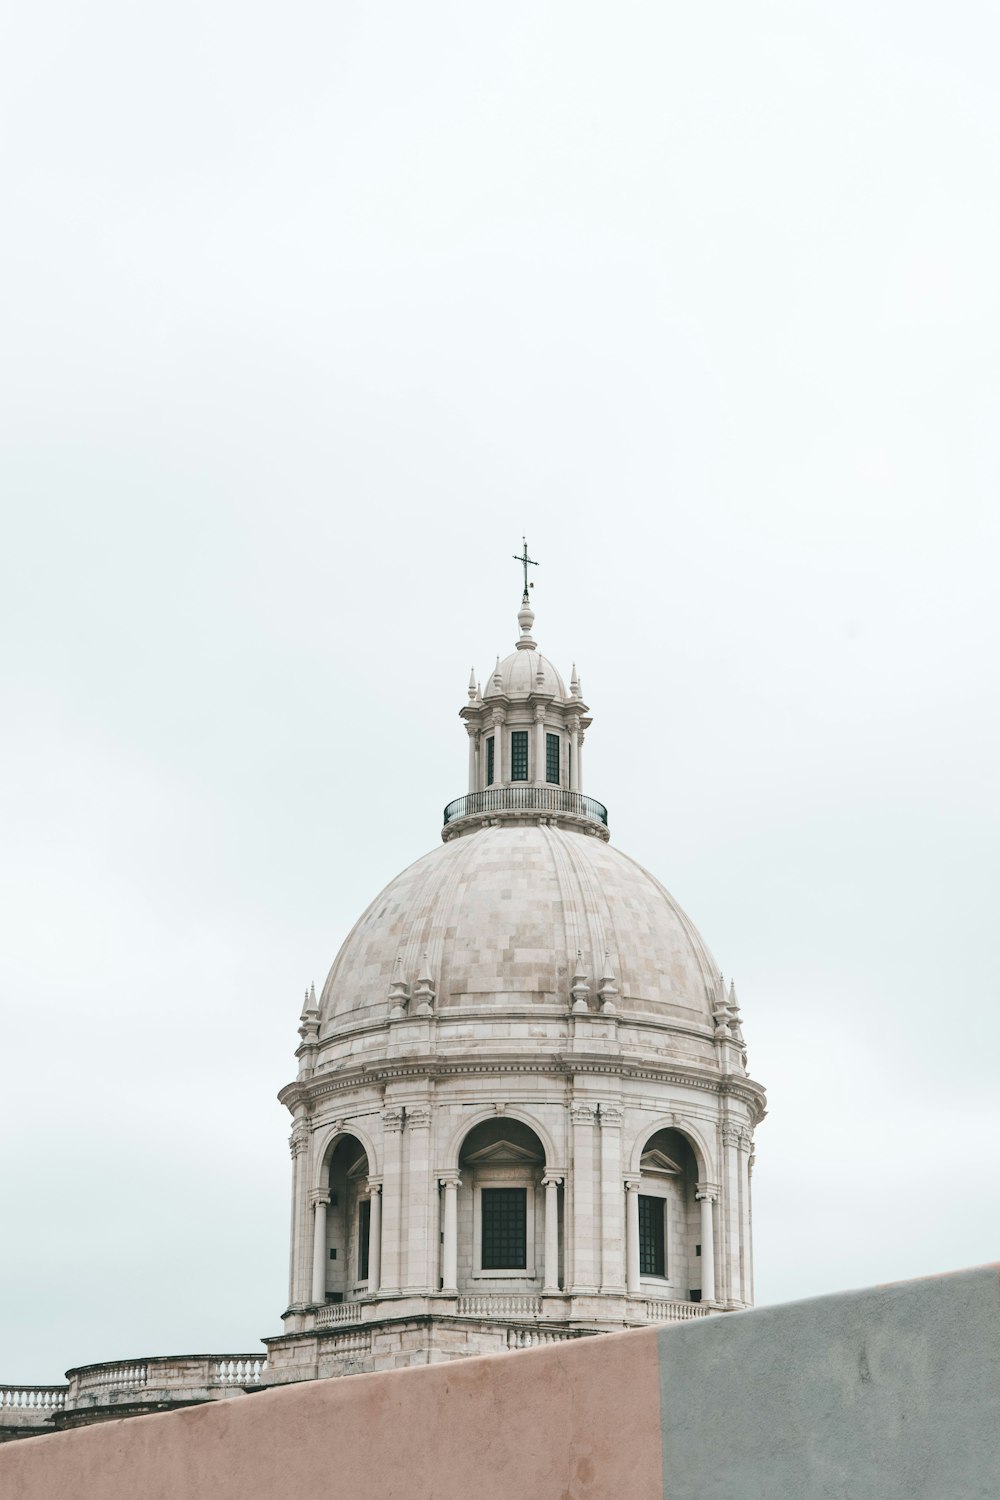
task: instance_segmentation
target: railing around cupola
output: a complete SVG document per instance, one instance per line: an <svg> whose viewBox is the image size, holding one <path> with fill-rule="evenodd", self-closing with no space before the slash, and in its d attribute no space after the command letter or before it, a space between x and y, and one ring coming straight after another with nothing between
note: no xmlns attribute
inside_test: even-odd
<svg viewBox="0 0 1000 1500"><path fill-rule="evenodd" d="M605 806L589 796L555 787L526 784L522 785L505 785L467 794L449 803L444 810L443 821L445 825L467 817L481 816L486 817L496 813L519 812L572 816L595 822L608 827L608 812Z"/></svg>

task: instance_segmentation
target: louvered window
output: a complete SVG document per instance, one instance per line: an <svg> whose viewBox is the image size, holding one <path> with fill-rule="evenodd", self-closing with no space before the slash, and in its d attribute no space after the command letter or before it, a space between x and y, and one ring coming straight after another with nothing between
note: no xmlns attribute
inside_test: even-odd
<svg viewBox="0 0 1000 1500"><path fill-rule="evenodd" d="M483 1270L496 1269L500 1270L527 1269L527 1192L525 1188L484 1188L481 1193L482 1237L482 1250L481 1261Z"/></svg>
<svg viewBox="0 0 1000 1500"><path fill-rule="evenodd" d="M638 1204L639 1214L640 1275L666 1277L665 1236L665 1200L659 1197L640 1195Z"/></svg>
<svg viewBox="0 0 1000 1500"><path fill-rule="evenodd" d="M528 731L514 731L511 735L511 781L528 781Z"/></svg>

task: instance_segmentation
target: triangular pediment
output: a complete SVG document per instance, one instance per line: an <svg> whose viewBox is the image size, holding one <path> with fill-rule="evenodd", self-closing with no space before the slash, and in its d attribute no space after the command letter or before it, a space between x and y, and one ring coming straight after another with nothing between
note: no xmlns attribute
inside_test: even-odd
<svg viewBox="0 0 1000 1500"><path fill-rule="evenodd" d="M536 1164L542 1161L542 1157L536 1153L505 1140L501 1140L472 1153L464 1158L465 1162L476 1165L508 1165L515 1164L519 1165Z"/></svg>
<svg viewBox="0 0 1000 1500"><path fill-rule="evenodd" d="M683 1169L674 1161L658 1149L654 1148L642 1154L640 1166L643 1172L665 1175L683 1176Z"/></svg>
<svg viewBox="0 0 1000 1500"><path fill-rule="evenodd" d="M347 1170L346 1174L349 1179L354 1180L368 1176L368 1160L366 1154L361 1154Z"/></svg>

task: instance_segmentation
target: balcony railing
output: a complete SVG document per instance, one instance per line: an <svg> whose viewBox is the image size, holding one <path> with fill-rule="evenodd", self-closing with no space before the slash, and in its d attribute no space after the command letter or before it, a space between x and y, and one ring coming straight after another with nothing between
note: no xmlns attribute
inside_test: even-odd
<svg viewBox="0 0 1000 1500"><path fill-rule="evenodd" d="M497 813L520 812L571 816L585 819L608 826L608 815L606 807L589 796L555 787L526 784L500 786L469 794L452 801L445 807L443 820L445 825L462 818L480 816L485 818Z"/></svg>

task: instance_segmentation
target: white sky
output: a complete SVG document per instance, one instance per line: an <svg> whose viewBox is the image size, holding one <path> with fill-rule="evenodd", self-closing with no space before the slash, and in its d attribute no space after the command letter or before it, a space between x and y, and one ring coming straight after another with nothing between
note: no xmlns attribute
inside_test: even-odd
<svg viewBox="0 0 1000 1500"><path fill-rule="evenodd" d="M0 55L3 496L0 817L3 1204L0 1378L53 1381L73 1363L157 1353L242 1350L278 1328L286 1297L290 1123L273 1096L292 1075L300 998L379 887L438 840L441 805L464 790L467 739L457 718L472 661L482 675L514 643L521 530L537 559L536 636L565 671L575 657L596 719L588 741L587 788L610 805L613 839L668 884L739 987L754 1073L771 1091L757 1152L754 1242L760 1302L951 1268L1000 1256L997 952L997 573L1000 361L1000 17L985 3L457 4L37 4L9 8Z"/></svg>

